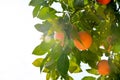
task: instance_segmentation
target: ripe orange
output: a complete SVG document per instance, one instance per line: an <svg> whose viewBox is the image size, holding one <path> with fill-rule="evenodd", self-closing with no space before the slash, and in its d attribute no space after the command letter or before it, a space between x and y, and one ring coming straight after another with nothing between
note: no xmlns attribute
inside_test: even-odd
<svg viewBox="0 0 120 80"><path fill-rule="evenodd" d="M110 72L110 68L108 62L108 60L103 60L99 61L97 65L99 74L104 75L108 75Z"/></svg>
<svg viewBox="0 0 120 80"><path fill-rule="evenodd" d="M54 35L54 39L58 40L59 41L60 41L62 47L64 44L64 33L62 32L56 32Z"/></svg>
<svg viewBox="0 0 120 80"><path fill-rule="evenodd" d="M74 44L76 47L77 48L80 50L85 50L89 48L91 46L92 42L92 38L90 34L84 31L82 31L78 33L80 40L76 39L72 40L74 41Z"/></svg>
<svg viewBox="0 0 120 80"><path fill-rule="evenodd" d="M109 4L111 0L97 0L98 3L105 5Z"/></svg>

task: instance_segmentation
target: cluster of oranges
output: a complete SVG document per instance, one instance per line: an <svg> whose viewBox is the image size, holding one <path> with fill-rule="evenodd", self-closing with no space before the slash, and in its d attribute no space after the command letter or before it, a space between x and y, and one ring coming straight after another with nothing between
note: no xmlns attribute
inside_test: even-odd
<svg viewBox="0 0 120 80"><path fill-rule="evenodd" d="M80 50L84 50L88 49L91 45L92 43L92 39L91 35L87 32L83 31L79 32L78 33L79 39L75 38L73 39L74 43L74 44L76 47L77 48ZM54 36L55 39L60 41L62 46L64 45L64 33L62 32L56 32Z"/></svg>
<svg viewBox="0 0 120 80"><path fill-rule="evenodd" d="M89 49L92 43L92 37L88 32L84 31L82 31L78 32L78 35L77 35L79 38L80 39L76 38L73 39L74 45L77 49L81 50L85 50ZM107 60L102 60L98 62L97 67L98 65L98 70L99 74L104 75L108 75L110 72L110 68ZM54 36L55 39L60 41L62 47L64 44L64 38L65 36L63 32L56 32ZM97 2L103 5L105 5L109 4L111 0L96 0Z"/></svg>
<svg viewBox="0 0 120 80"><path fill-rule="evenodd" d="M90 47L92 43L92 37L91 36L88 32L84 31L80 31L79 33L78 31L78 35L80 39L80 40L76 38L73 39L73 40L75 47L79 49L80 50L87 50L89 47L90 49ZM108 60L103 60L99 61L97 65L99 74L104 75L108 75L110 72L110 68L108 62ZM64 44L64 33L62 32L56 32L54 36L55 39L60 41L61 42L61 46L65 45Z"/></svg>

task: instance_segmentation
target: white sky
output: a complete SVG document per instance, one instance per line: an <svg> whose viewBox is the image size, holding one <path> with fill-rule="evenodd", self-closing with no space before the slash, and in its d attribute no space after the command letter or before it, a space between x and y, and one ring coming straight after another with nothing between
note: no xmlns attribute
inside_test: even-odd
<svg viewBox="0 0 120 80"><path fill-rule="evenodd" d="M40 74L39 72L39 68L34 67L32 64L32 63L37 57L33 55L32 54L33 49L39 44L40 40L40 35L41 35L36 29L35 31L34 24L38 23L36 22L39 22L34 19L33 20L32 13L33 7L28 6L28 4L30 0L0 0L0 80L45 80L45 78L44 74ZM77 74L74 75L75 80L80 80L80 78L87 74L86 71L85 73ZM87 65L83 66L84 67Z"/></svg>

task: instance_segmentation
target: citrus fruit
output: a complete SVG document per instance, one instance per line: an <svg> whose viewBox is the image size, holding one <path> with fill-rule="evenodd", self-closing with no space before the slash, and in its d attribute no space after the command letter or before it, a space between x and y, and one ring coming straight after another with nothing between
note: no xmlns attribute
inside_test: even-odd
<svg viewBox="0 0 120 80"><path fill-rule="evenodd" d="M98 3L105 5L109 4L111 0L97 0Z"/></svg>
<svg viewBox="0 0 120 80"><path fill-rule="evenodd" d="M110 69L109 65L108 60L103 60L99 61L97 65L99 74L104 75L108 75L110 73Z"/></svg>
<svg viewBox="0 0 120 80"><path fill-rule="evenodd" d="M62 32L55 32L54 36L54 40L55 39L59 41L60 41L61 46L65 45L64 44L64 33Z"/></svg>
<svg viewBox="0 0 120 80"><path fill-rule="evenodd" d="M85 50L89 48L91 46L92 42L92 38L90 34L84 31L82 31L78 33L79 39L75 38L74 41L73 39L75 47L79 49L80 50Z"/></svg>

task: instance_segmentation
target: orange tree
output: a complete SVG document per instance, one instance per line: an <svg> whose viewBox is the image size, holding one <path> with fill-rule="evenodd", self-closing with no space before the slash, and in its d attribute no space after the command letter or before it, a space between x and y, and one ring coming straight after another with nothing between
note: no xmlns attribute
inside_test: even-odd
<svg viewBox="0 0 120 80"><path fill-rule="evenodd" d="M101 75L97 78L93 77L88 75L89 76L84 77L83 80L118 80L120 79L120 1L118 0L31 0L29 4L29 5L34 7L33 13L33 17L35 17L43 21L41 22L43 23L38 23L34 26L38 31L43 33L42 37L42 41L39 45L35 47L32 54L39 56L34 62L33 60L33 65L40 68L40 72L45 72L46 74L46 80L55 80L59 79L64 80L73 80L73 78L68 74L72 73L73 74L82 72L81 65L82 67L81 63L89 64L90 68L91 69L85 69L88 73L96 75ZM56 9L50 6L57 3L59 3L61 7L62 11L56 10ZM102 61L101 57L102 57L104 53L107 58L108 58L107 63L105 62L100 64L98 63ZM86 34L80 34L80 32L86 32ZM56 33L62 33L60 34L59 34L55 37ZM81 46L86 49L81 49L80 46ZM40 57L44 55L46 57ZM99 68L102 67L101 69ZM102 71L101 73L99 72Z"/></svg>

